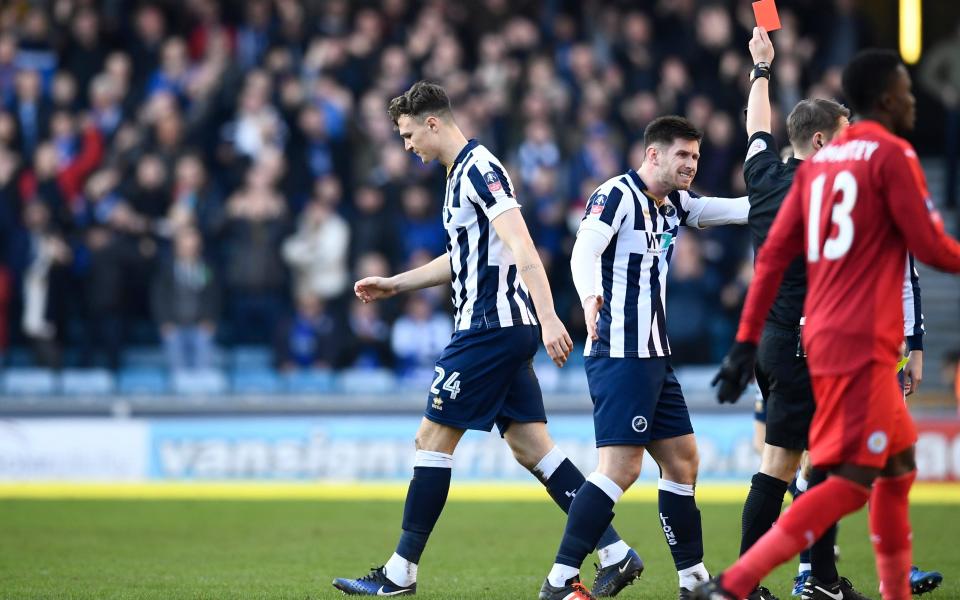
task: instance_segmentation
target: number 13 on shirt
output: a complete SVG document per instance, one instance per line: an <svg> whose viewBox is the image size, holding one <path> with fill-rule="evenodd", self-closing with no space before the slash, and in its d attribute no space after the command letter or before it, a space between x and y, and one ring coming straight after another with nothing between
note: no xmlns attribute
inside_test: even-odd
<svg viewBox="0 0 960 600"><path fill-rule="evenodd" d="M840 202L833 203L830 223L827 228L828 233L834 223L837 227L836 235L827 239L822 245L822 257L827 260L836 260L844 256L849 250L853 242L854 234L854 225L851 214L857 200L858 185L856 179L850 171L843 170L835 175L832 187L832 192L828 198L832 201L834 194L840 193ZM808 227L807 228L807 262L812 263L819 261L821 256L821 213L827 174L821 174L812 181L811 186Z"/></svg>

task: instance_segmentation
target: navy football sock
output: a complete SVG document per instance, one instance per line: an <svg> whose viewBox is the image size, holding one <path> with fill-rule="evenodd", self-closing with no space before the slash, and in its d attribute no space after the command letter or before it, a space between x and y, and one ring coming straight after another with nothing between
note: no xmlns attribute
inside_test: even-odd
<svg viewBox="0 0 960 600"><path fill-rule="evenodd" d="M697 565L703 561L703 550L701 516L695 502L693 485L680 484L660 478L658 485L658 501L661 525L678 571Z"/></svg>
<svg viewBox="0 0 960 600"><path fill-rule="evenodd" d="M822 536L808 549L812 575L822 582L832 584L840 579L836 567L834 549L838 526L834 524L826 530ZM815 468L811 473L809 480L808 489L814 487L827 479L827 472Z"/></svg>
<svg viewBox="0 0 960 600"><path fill-rule="evenodd" d="M757 473L753 476L751 487L743 507L742 520L742 534L740 550L742 556L761 536L765 534L779 517L788 484L781 480L763 473Z"/></svg>
<svg viewBox="0 0 960 600"><path fill-rule="evenodd" d="M451 476L452 456L443 453L418 451L414 471L407 493L402 522L403 531L396 549L397 554L413 564L418 563L434 526L439 518L445 503L449 489Z"/></svg>
<svg viewBox="0 0 960 600"><path fill-rule="evenodd" d="M839 575L836 567L834 547L836 539L837 529L837 524L834 524L826 530L822 536L809 548L811 568L812 575L822 582L827 583L833 583L839 580Z"/></svg>
<svg viewBox="0 0 960 600"><path fill-rule="evenodd" d="M545 486L548 493L555 502L565 513L569 513L569 508L577 492L585 482L585 478L579 470L556 446L538 464L533 471ZM621 538L611 525L603 533L597 545L598 550L621 540Z"/></svg>
<svg viewBox="0 0 960 600"><path fill-rule="evenodd" d="M592 552L604 531L609 525L614 515L613 506L622 493L618 486L608 478L597 473L592 473L577 493L570 506L566 527L555 562L562 565L579 568L586 556Z"/></svg>
<svg viewBox="0 0 960 600"><path fill-rule="evenodd" d="M807 480L803 480L802 486L798 485L800 482L796 477L790 486L789 490L793 497L793 503L806 491L808 484ZM811 562L810 553L810 548L808 547L803 549L799 555L799 561L801 568L805 565L809 566Z"/></svg>

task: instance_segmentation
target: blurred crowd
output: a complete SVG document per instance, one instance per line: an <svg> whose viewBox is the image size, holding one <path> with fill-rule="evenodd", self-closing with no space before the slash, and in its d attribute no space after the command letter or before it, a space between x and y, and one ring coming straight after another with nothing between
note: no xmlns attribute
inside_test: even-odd
<svg viewBox="0 0 960 600"><path fill-rule="evenodd" d="M270 345L278 369L384 367L403 373L431 367L451 332L448 289L436 289L365 306L353 298L352 281L368 275L387 275L422 264L445 251L439 212L445 172L406 153L386 113L387 102L421 77L440 83L449 91L460 126L503 159L514 180L525 217L549 271L559 313L582 337L582 314L569 276L568 256L585 199L599 182L640 162L642 130L656 115L683 113L706 132L695 190L710 195L743 195L742 158L746 141L742 123L751 60L745 46L754 20L749 0L544 1L286 0L54 1L43 3L11 0L0 7L0 312L0 355L11 347L29 350L35 365L122 367L125 347L162 345L170 368L208 367L219 347ZM668 303L670 334L677 363L718 361L730 340L751 270L746 229L730 227L681 235L672 267ZM782 139L785 114L805 95L838 96L841 65L870 40L868 24L850 0L799 0L781 15L784 29L776 34L774 133Z"/></svg>

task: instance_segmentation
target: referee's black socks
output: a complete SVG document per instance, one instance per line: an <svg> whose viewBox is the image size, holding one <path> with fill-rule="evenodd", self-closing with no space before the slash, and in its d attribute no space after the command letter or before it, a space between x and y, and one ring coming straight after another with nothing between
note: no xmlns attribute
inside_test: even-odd
<svg viewBox="0 0 960 600"><path fill-rule="evenodd" d="M779 517L786 492L788 487L788 483L764 473L757 473L753 476L750 489L744 505L742 516L742 534L740 552L741 556L761 537L769 530Z"/></svg>

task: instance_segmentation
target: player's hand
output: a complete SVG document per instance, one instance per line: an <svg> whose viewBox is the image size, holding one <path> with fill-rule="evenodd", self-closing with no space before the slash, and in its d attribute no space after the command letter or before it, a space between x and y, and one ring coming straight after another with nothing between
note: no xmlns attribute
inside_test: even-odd
<svg viewBox="0 0 960 600"><path fill-rule="evenodd" d="M597 332L597 317L604 303L602 296L595 295L587 298L584 302L583 308L585 321L589 338L594 342L599 341L599 336Z"/></svg>
<svg viewBox="0 0 960 600"><path fill-rule="evenodd" d="M368 303L377 300L388 298L397 294L397 286L394 278L376 277L367 277L358 281L354 285L354 291L356 296L364 303Z"/></svg>
<svg viewBox="0 0 960 600"><path fill-rule="evenodd" d="M711 385L717 388L717 398L719 403L734 403L738 400L753 377L756 358L757 348L755 344L748 342L736 342L723 360L719 371L713 379Z"/></svg>
<svg viewBox="0 0 960 600"><path fill-rule="evenodd" d="M753 31L753 35L748 45L752 57L755 64L762 62L772 64L775 53L773 45L768 33L763 27L754 27Z"/></svg>
<svg viewBox="0 0 960 600"><path fill-rule="evenodd" d="M542 340L549 356L558 367L563 367L573 347L572 340L569 335L560 319L555 314L541 320Z"/></svg>
<svg viewBox="0 0 960 600"><path fill-rule="evenodd" d="M904 390L906 397L918 391L923 377L923 350L914 350L909 353L907 362L903 369L904 379Z"/></svg>

